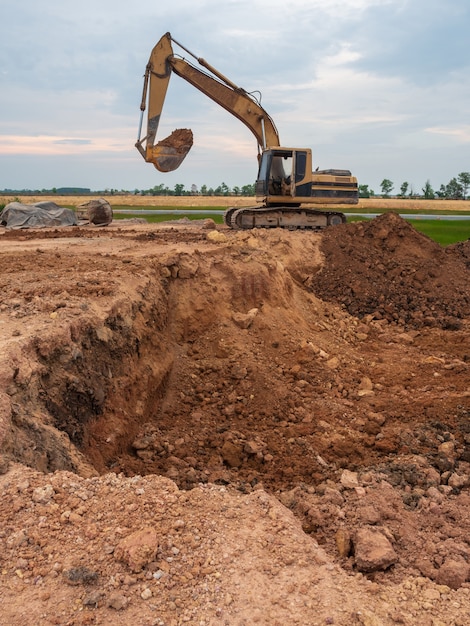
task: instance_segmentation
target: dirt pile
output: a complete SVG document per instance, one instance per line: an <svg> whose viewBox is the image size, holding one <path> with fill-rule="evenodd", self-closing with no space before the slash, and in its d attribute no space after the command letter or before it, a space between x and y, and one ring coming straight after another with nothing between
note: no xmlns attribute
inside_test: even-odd
<svg viewBox="0 0 470 626"><path fill-rule="evenodd" d="M163 146L171 148L179 152L187 152L193 144L193 132L189 129L175 129L169 136L161 140L157 144L157 146Z"/></svg>
<svg viewBox="0 0 470 626"><path fill-rule="evenodd" d="M418 232L409 224L394 213L388 213L372 221L350 224L342 228L341 236L336 232L326 231L321 247L326 257L325 267L311 281L310 286L319 297L344 305L350 314L360 317L371 314L377 319L383 319L413 328L425 326L438 326L442 328L458 328L470 309L470 296L468 286L468 260L470 256L468 242L443 249L433 241Z"/></svg>
<svg viewBox="0 0 470 626"><path fill-rule="evenodd" d="M470 618L470 423L468 288L461 280L468 272L465 244L441 251L395 216L386 216L366 225L352 224L333 228L323 234L274 231L238 232L192 225L119 225L2 234L0 412L1 552L0 590L7 624L63 624L283 624L466 624ZM368 312L365 282L373 282L378 261L390 270L401 265L400 287L415 293L415 307L407 318L396 280L384 284L398 319L378 303ZM424 265L430 279L445 281L445 302L430 303L431 292L414 278ZM348 284L355 285L358 312L352 316L342 300ZM434 323L415 314L428 308Z"/></svg>

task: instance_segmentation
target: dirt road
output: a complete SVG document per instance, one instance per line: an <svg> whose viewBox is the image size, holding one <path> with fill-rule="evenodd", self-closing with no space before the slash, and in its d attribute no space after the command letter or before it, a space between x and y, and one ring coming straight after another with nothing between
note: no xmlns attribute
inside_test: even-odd
<svg viewBox="0 0 470 626"><path fill-rule="evenodd" d="M3 495L0 505L0 625L60 624L231 625L265 624L464 625L470 622L470 338L469 241L443 249L393 214L369 222L337 226L322 234L280 231L235 232L211 223L152 225L115 222L105 229L91 226L35 231L0 231L0 342L0 483Z"/></svg>

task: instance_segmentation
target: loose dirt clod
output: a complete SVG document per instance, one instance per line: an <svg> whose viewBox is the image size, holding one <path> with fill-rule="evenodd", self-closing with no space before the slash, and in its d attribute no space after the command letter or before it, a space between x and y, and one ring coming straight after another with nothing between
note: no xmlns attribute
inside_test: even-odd
<svg viewBox="0 0 470 626"><path fill-rule="evenodd" d="M194 224L112 224L104 229L89 227L1 233L0 315L2 349L0 359L0 590L3 622L8 625L59 624L252 624L452 624L462 626L470 621L470 386L469 269L466 243L442 249L393 214L369 222L335 227L322 234L275 230L243 232Z"/></svg>
<svg viewBox="0 0 470 626"><path fill-rule="evenodd" d="M191 129L175 129L169 136L161 140L157 144L157 146L162 146L169 147L174 149L178 152L187 152L192 147L193 143L193 134Z"/></svg>

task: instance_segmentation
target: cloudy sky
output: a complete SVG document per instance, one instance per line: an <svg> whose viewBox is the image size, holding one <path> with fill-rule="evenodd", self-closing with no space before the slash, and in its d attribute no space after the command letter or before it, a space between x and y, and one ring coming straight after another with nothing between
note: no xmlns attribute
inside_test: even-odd
<svg viewBox="0 0 470 626"><path fill-rule="evenodd" d="M470 3L466 0L168 0L40 0L2 0L0 8L2 31L0 42L0 189L37 189L67 186L124 189L146 189L162 183L172 188L176 183L217 186L223 181L230 187L253 183L257 172L256 141L245 126L177 76L172 76L158 136L160 140L176 128L192 128L196 142L180 169L164 175L145 163L134 146L138 130L143 74L152 47L166 31L197 55L202 57L247 91L261 91L263 106L275 120L283 146L312 147L315 167L348 169L378 194L384 177L393 181L396 193L405 180L419 192L428 178L435 189L461 172L470 170Z"/></svg>

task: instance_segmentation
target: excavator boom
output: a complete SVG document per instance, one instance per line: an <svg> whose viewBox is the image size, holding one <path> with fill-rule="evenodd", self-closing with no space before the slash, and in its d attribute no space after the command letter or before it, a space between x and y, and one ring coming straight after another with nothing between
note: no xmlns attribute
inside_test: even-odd
<svg viewBox="0 0 470 626"><path fill-rule="evenodd" d="M164 172L172 171L179 166L192 146L192 132L188 129L177 129L168 137L156 143L156 136L171 74L173 72L195 87L245 124L256 137L259 152L269 147L276 147L280 145L278 132L272 119L253 95L236 85L201 58L197 57L171 37L170 33L166 33L155 46L152 51L146 68L141 106L142 116L136 146L146 161L153 163L158 170ZM197 68L185 59L174 55L172 41L193 57L206 71ZM147 125L147 134L141 139L143 113L148 106Z"/></svg>

